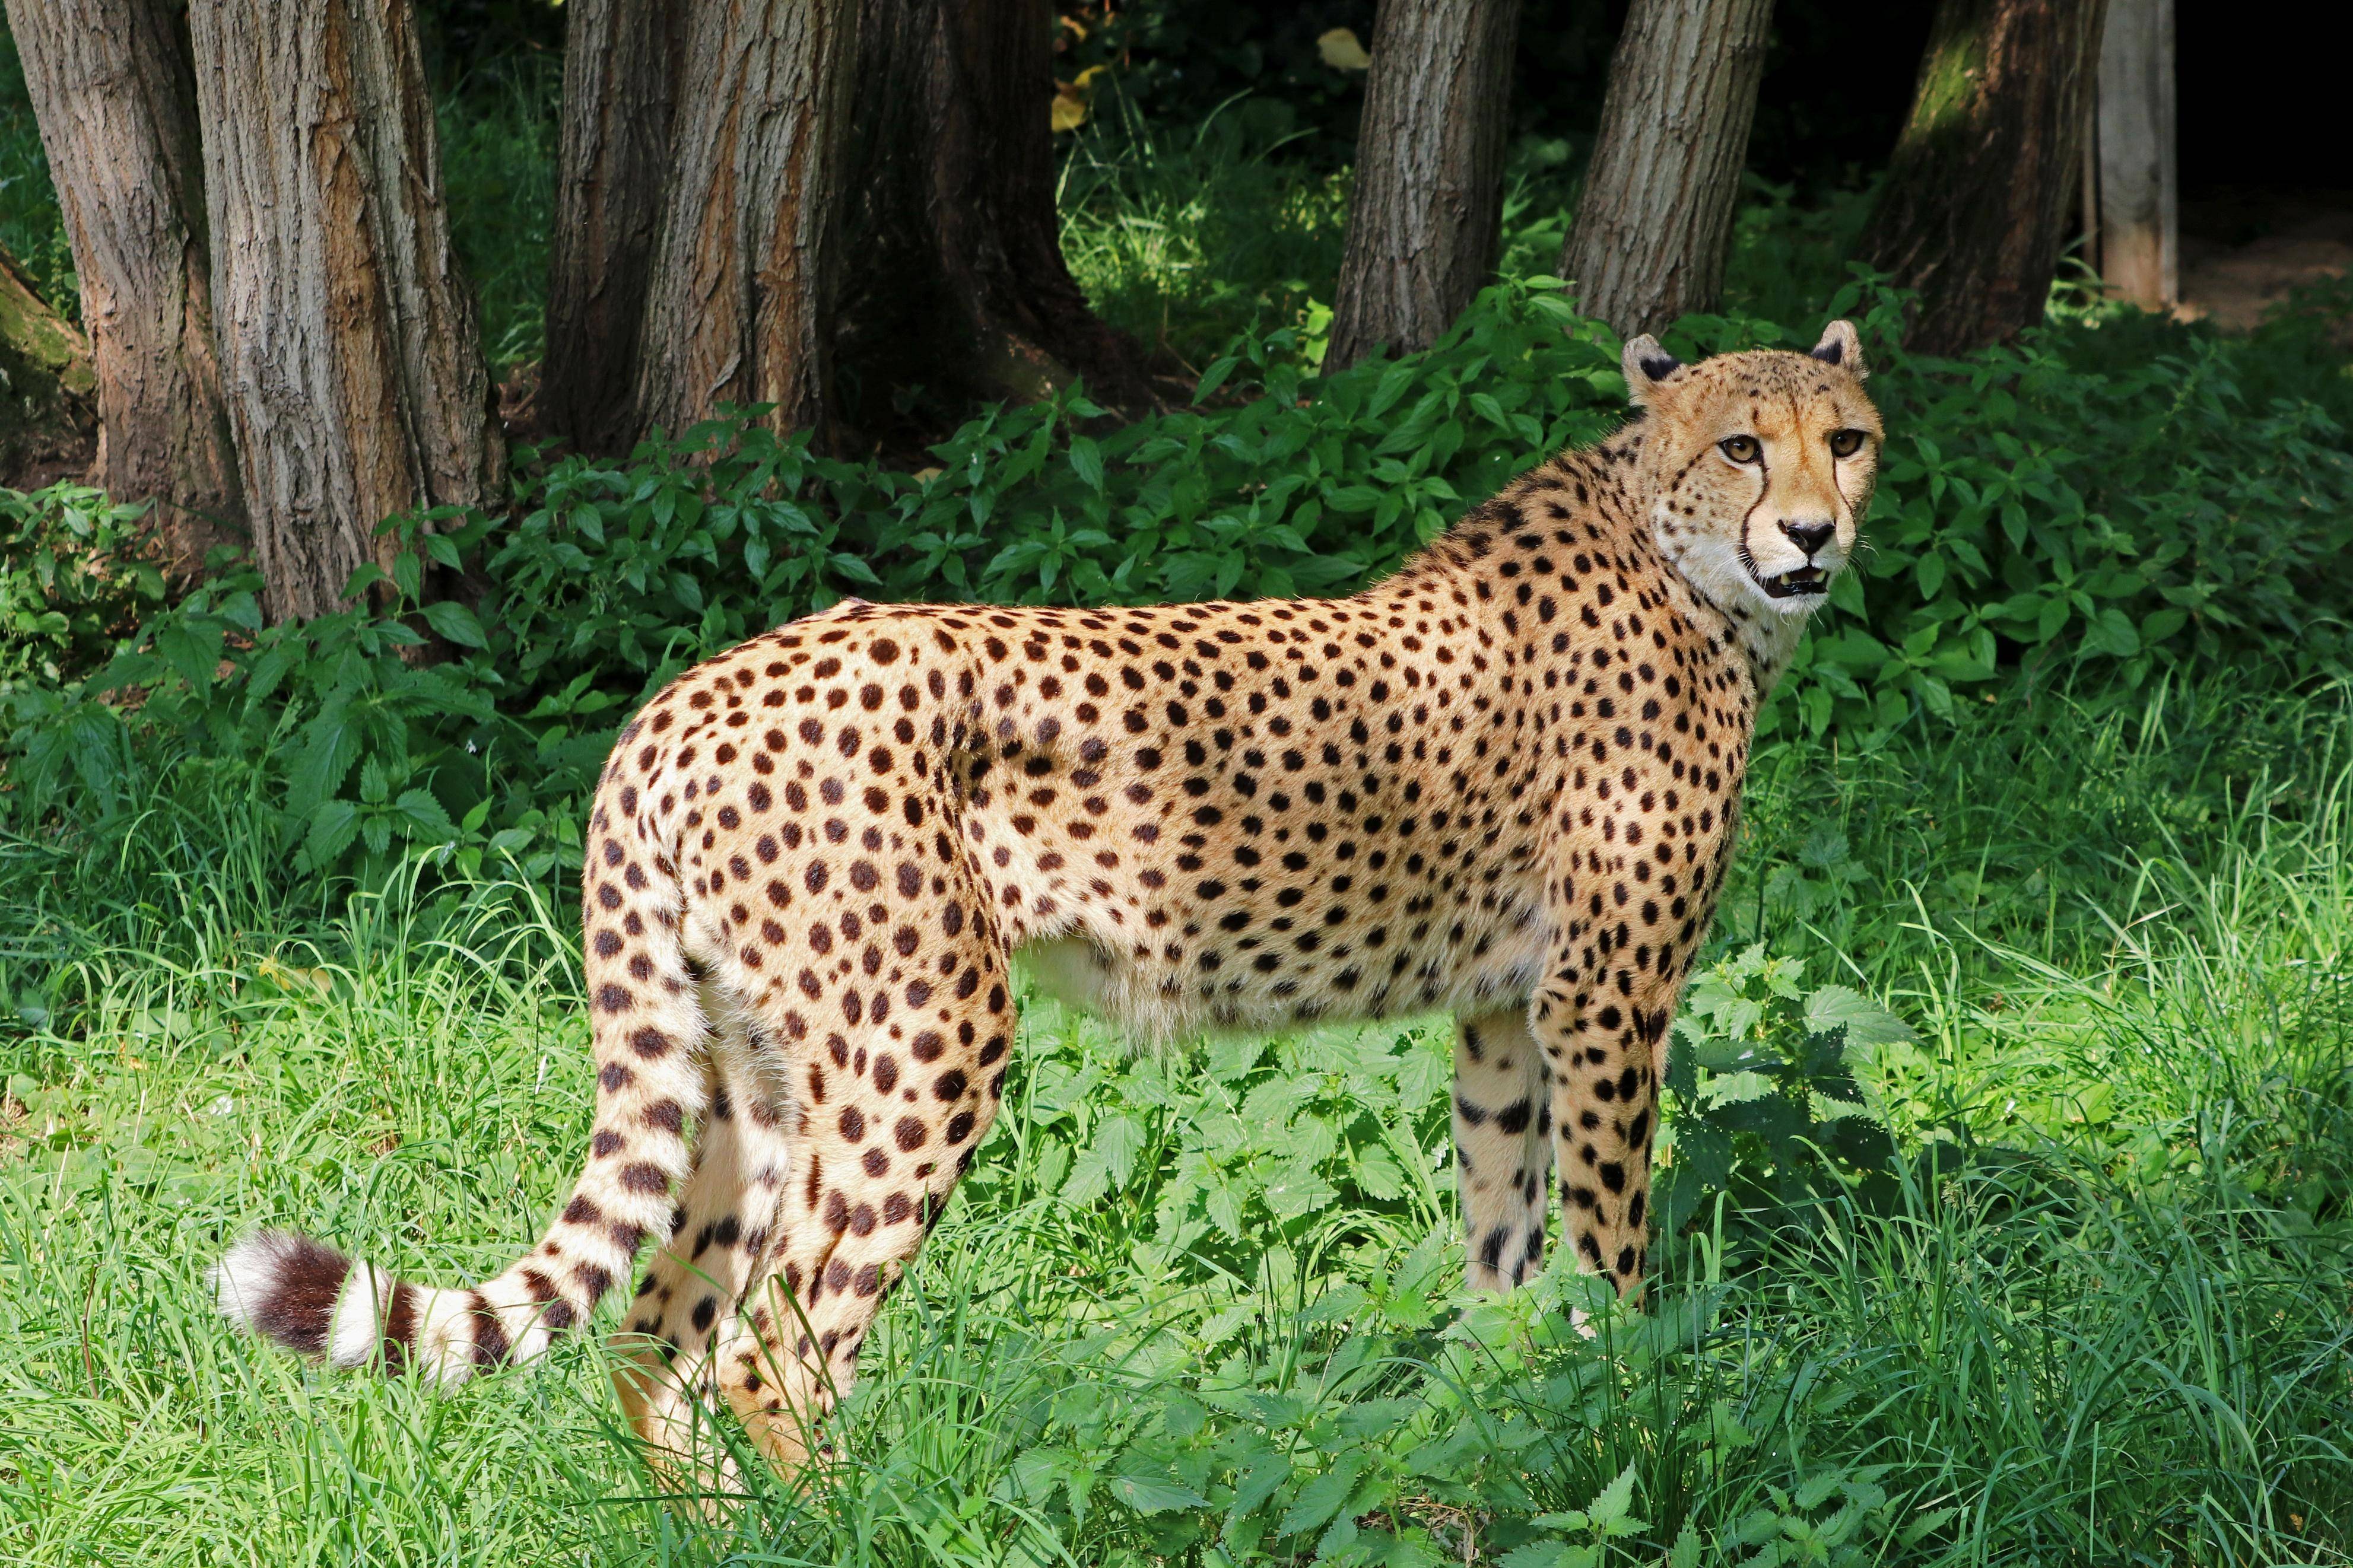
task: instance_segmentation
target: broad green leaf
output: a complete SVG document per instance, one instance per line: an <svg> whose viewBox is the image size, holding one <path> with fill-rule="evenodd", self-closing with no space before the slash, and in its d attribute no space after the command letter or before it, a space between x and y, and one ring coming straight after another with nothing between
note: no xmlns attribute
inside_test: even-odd
<svg viewBox="0 0 2353 1568"><path fill-rule="evenodd" d="M1817 989L1806 999L1805 1024L1810 1033L1824 1034L1843 1027L1849 1045L1867 1047L1894 1043L1910 1043L1916 1037L1910 1026L1863 994L1845 985L1834 984Z"/></svg>
<svg viewBox="0 0 2353 1568"><path fill-rule="evenodd" d="M1119 1474L1112 1477L1106 1483L1106 1489L1139 1512L1150 1513L1205 1506L1207 1500L1195 1491L1176 1481L1162 1477Z"/></svg>
<svg viewBox="0 0 2353 1568"><path fill-rule="evenodd" d="M411 788L402 793L394 806L412 826L411 837L421 837L435 843L446 843L457 837L457 830L446 810L436 797L424 789Z"/></svg>
<svg viewBox="0 0 2353 1568"><path fill-rule="evenodd" d="M307 727L288 781L287 805L298 815L308 815L339 789L359 755L360 738L347 708L338 704L328 707Z"/></svg>
<svg viewBox="0 0 2353 1568"><path fill-rule="evenodd" d="M456 601L439 600L425 605L422 616L434 632L448 641L467 647L481 648L488 647L488 639L472 610Z"/></svg>
<svg viewBox="0 0 2353 1568"><path fill-rule="evenodd" d="M1230 1519L1240 1519L1262 1506L1293 1475L1293 1467L1290 1458L1265 1446L1262 1442L1252 1439L1241 1460L1235 1482L1235 1492L1228 1512Z"/></svg>
<svg viewBox="0 0 2353 1568"><path fill-rule="evenodd" d="M155 627L154 644L157 654L193 688L202 692L212 685L224 647L224 629L217 622L185 616L169 616Z"/></svg>
<svg viewBox="0 0 2353 1568"><path fill-rule="evenodd" d="M1353 1449L1340 1455L1326 1470L1303 1488L1277 1526L1277 1534L1291 1535L1322 1527L1351 1495L1369 1457L1361 1449Z"/></svg>
<svg viewBox="0 0 2353 1568"><path fill-rule="evenodd" d="M1379 1201L1390 1201L1401 1196L1407 1187L1403 1172L1386 1149L1376 1146L1361 1152L1355 1163L1355 1180L1367 1195Z"/></svg>
<svg viewBox="0 0 2353 1568"><path fill-rule="evenodd" d="M1614 1536L1645 1527L1631 1514L1631 1500L1636 1479L1636 1460L1630 1462L1584 1510L1592 1526Z"/></svg>
<svg viewBox="0 0 2353 1568"><path fill-rule="evenodd" d="M1105 473L1104 464L1097 442L1081 435L1072 438L1069 451L1069 459L1074 472L1092 489L1100 491L1103 488Z"/></svg>
<svg viewBox="0 0 2353 1568"><path fill-rule="evenodd" d="M1062 1191L1062 1200L1075 1205L1092 1204L1110 1191L1124 1187L1133 1172L1134 1162L1143 1143L1144 1131L1140 1121L1124 1113L1108 1118L1098 1128L1089 1147L1075 1163Z"/></svg>
<svg viewBox="0 0 2353 1568"><path fill-rule="evenodd" d="M332 865L353 840L358 829L358 807L352 802L338 800L329 803L313 816L303 843L304 857L313 868L322 868Z"/></svg>

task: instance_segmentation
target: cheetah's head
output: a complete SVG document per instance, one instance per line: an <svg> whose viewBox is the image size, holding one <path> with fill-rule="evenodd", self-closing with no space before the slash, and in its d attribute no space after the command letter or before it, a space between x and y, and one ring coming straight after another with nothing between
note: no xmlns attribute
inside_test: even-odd
<svg viewBox="0 0 2353 1568"><path fill-rule="evenodd" d="M1849 321L1836 321L1811 352L1758 351L1723 355L1685 366L1646 334L1626 344L1622 363L1633 401L1647 413L1640 460L1658 542L1685 577L1716 604L1730 610L1751 603L1780 616L1800 618L1821 602L1832 579L1847 564L1874 481L1883 426L1862 386L1865 373L1856 332Z"/></svg>

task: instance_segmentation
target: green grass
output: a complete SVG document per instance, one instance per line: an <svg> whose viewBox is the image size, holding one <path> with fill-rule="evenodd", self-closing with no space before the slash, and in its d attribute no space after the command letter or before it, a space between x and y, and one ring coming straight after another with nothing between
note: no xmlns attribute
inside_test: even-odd
<svg viewBox="0 0 2353 1568"><path fill-rule="evenodd" d="M425 1280L486 1275L533 1237L578 1157L589 1101L570 910L543 889L488 883L439 901L395 888L332 919L290 906L236 822L153 820L100 856L16 840L0 847L0 963L63 969L51 1014L5 1037L9 1096L0 1167L0 1555L24 1563L446 1562L1213 1563L1300 1560L1554 1563L1615 1529L1609 1562L1729 1562L1776 1536L1792 1562L2337 1563L2353 1541L2346 1193L2353 1177L2353 697L2253 698L2221 681L2094 702L2023 688L1862 756L1791 742L1759 759L1746 848L1715 943L1865 990L1911 1024L1862 1074L1905 1142L1964 1137L1978 1152L1957 1175L1913 1163L1886 1201L1835 1200L1812 1212L1703 1213L1641 1321L1609 1317L1590 1342L1560 1331L1561 1275L1511 1305L1463 1308L1445 1160L1444 1030L1430 1023L1225 1044L1139 1060L1095 1022L1033 1006L998 1129L884 1321L838 1433L840 1462L823 1493L792 1496L767 1482L716 1528L656 1500L623 1436L594 1337L444 1398L409 1382L328 1376L232 1336L208 1311L202 1270L236 1232L264 1220L306 1226ZM1250 1473L1273 1483L1255 1508L1232 1491Z"/></svg>
<svg viewBox="0 0 2353 1568"><path fill-rule="evenodd" d="M459 261L479 300L483 349L496 376L543 353L549 245L554 208L562 61L553 54L527 54L501 58L469 75L440 104L439 127L443 177Z"/></svg>

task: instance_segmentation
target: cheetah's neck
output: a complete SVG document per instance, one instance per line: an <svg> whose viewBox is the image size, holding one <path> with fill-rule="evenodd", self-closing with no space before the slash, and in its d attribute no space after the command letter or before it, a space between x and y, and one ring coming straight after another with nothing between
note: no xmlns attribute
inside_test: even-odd
<svg viewBox="0 0 2353 1568"><path fill-rule="evenodd" d="M1673 521L1663 500L1654 500L1648 510L1651 541L1701 608L1714 616L1746 657L1760 705L1777 684L1794 657L1808 618L1806 614L1788 614L1760 607L1736 563L1677 548Z"/></svg>

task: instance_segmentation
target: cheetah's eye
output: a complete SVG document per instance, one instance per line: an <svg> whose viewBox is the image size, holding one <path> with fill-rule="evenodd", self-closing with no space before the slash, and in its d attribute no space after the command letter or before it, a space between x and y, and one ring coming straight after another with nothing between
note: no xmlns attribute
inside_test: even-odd
<svg viewBox="0 0 2353 1568"><path fill-rule="evenodd" d="M1754 436L1743 434L1727 437L1718 443L1719 447L1727 458L1736 464L1753 464L1761 458L1761 446Z"/></svg>
<svg viewBox="0 0 2353 1568"><path fill-rule="evenodd" d="M1864 432L1851 427L1831 432L1828 437L1829 445L1835 457L1841 458L1852 457L1862 448L1866 438Z"/></svg>

